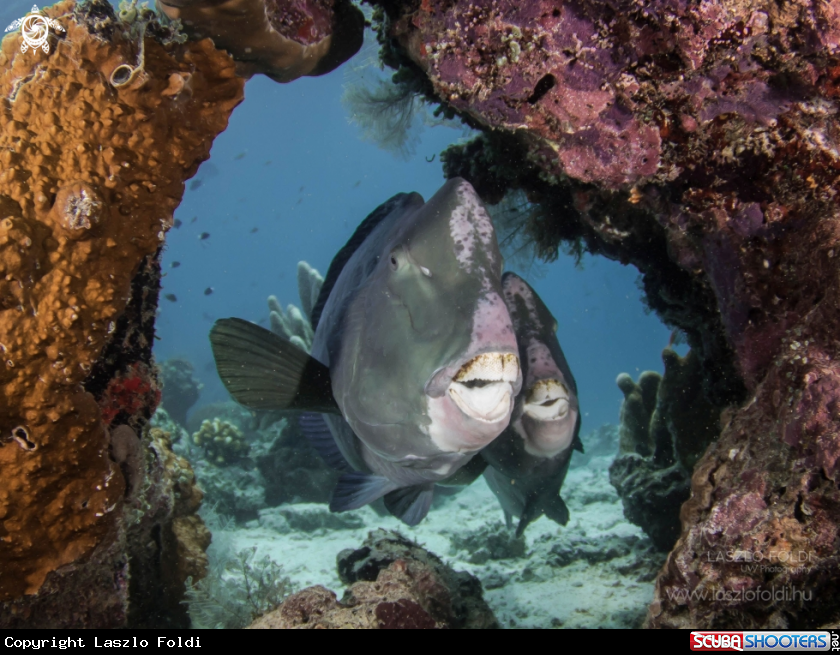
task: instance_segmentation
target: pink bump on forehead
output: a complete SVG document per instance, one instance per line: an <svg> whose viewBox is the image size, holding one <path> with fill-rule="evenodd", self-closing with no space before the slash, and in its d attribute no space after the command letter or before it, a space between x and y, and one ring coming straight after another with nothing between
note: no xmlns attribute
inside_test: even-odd
<svg viewBox="0 0 840 655"><path fill-rule="evenodd" d="M513 320L520 326L523 321L533 323L532 327L537 330L541 330L542 326L537 309L533 291L521 278L517 277L510 277L505 281L503 292L511 307L515 309L514 298L518 296L523 298L528 312L528 316L519 316L517 312L511 310Z"/></svg>
<svg viewBox="0 0 840 655"><path fill-rule="evenodd" d="M450 234L456 246L455 253L460 266L469 272L473 271L475 251L478 245L488 249L492 246L494 230L491 219L471 185L462 182L457 188L458 206L453 210L450 220Z"/></svg>

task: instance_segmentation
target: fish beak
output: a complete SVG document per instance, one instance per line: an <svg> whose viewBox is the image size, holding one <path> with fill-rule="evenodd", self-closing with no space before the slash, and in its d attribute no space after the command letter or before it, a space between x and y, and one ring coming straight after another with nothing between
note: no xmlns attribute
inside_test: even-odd
<svg viewBox="0 0 840 655"><path fill-rule="evenodd" d="M493 423L508 418L514 391L513 387L519 376L519 361L515 355L508 353L485 353L475 357L462 366L448 387L449 394L456 405L467 416L486 423Z"/></svg>
<svg viewBox="0 0 840 655"><path fill-rule="evenodd" d="M569 414L571 402L568 390L563 383L555 379L545 379L539 381L530 389L523 408L525 414L538 421L551 421L563 419Z"/></svg>

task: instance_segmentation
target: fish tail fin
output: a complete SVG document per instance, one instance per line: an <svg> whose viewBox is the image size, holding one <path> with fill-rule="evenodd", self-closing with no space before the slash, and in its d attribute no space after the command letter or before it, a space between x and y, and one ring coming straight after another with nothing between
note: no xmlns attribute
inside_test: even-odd
<svg viewBox="0 0 840 655"><path fill-rule="evenodd" d="M340 413L331 389L329 369L285 339L260 326L238 318L218 319L210 331L210 340L218 373L224 385L236 401L250 408L264 410L297 409L333 413Z"/></svg>
<svg viewBox="0 0 840 655"><path fill-rule="evenodd" d="M562 498L558 494L549 500L544 509L546 516L555 522L564 526L568 523L570 516L569 510Z"/></svg>
<svg viewBox="0 0 840 655"><path fill-rule="evenodd" d="M431 506L434 490L434 484L426 484L398 489L387 494L384 499L385 505L389 512L411 528L420 523L427 514Z"/></svg>
<svg viewBox="0 0 840 655"><path fill-rule="evenodd" d="M395 490L395 486L393 482L384 477L353 471L342 474L333 492L329 508L333 512L342 512L360 508Z"/></svg>
<svg viewBox="0 0 840 655"><path fill-rule="evenodd" d="M341 453L326 422L321 414L305 412L298 417L298 426L303 434L328 466L336 470L351 473L353 469Z"/></svg>

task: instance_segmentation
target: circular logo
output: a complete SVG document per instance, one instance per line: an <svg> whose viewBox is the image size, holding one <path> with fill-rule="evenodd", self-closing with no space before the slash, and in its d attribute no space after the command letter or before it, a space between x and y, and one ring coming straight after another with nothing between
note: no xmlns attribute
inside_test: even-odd
<svg viewBox="0 0 840 655"><path fill-rule="evenodd" d="M49 52L49 44L46 42L49 34L49 24L46 18L40 14L30 13L22 19L21 26L21 32L24 43L23 45L31 47L36 51L40 46L45 53ZM22 51L26 51L22 46Z"/></svg>

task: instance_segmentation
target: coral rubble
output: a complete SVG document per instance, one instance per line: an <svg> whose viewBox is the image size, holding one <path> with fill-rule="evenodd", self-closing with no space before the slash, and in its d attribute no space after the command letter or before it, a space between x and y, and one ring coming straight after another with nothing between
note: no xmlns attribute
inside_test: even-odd
<svg viewBox="0 0 840 655"><path fill-rule="evenodd" d="M276 609L254 622L250 628L371 628L375 629L412 628L456 628L477 629L498 627L497 621L483 599L480 582L469 574L455 572L434 555L396 533L378 530L371 533L361 549L344 551L338 555L338 567L343 583L350 585L340 602L334 593L321 586L310 587L289 597Z"/></svg>
<svg viewBox="0 0 840 655"><path fill-rule="evenodd" d="M380 34L393 62L425 79L443 107L486 129L482 138L447 152L446 175L461 175L500 198L509 189L523 190L534 206L527 219L540 253L552 257L562 241L640 268L646 303L671 325L683 330L701 365L704 397L716 407L730 406L719 437L694 466L691 497L682 508L682 534L660 576L649 619L650 626L819 626L838 619L840 601L828 591L840 583L836 554L840 545L840 426L835 409L840 399L838 354L840 222L837 193L840 152L838 72L840 68L840 7L835 0L786 3L709 0L701 2L536 2L435 0L383 2ZM726 557L728 552L756 558L782 553L787 562L766 568ZM812 590L819 602L803 602L801 591ZM761 600L768 589L777 593L772 604ZM804 552L808 565L790 564Z"/></svg>
<svg viewBox="0 0 840 655"><path fill-rule="evenodd" d="M217 47L227 50L238 62L237 72L242 75L264 74L279 82L289 82L302 76L322 75L336 68L358 52L363 42L364 18L360 10L347 0L157 0L157 8L170 18L183 20L185 29L195 38L212 38Z"/></svg>
<svg viewBox="0 0 840 655"><path fill-rule="evenodd" d="M243 81L235 76L234 63L208 40L182 44L146 10L123 22L107 2L96 0L80 4L65 0L43 11L65 29L49 34L50 52L21 52L21 34L6 35L0 47L0 329L2 336L0 423L0 561L0 625L10 625L36 613L40 626L122 626L126 620L130 566L126 567L127 486L119 464L109 457L109 430L126 437L120 426L128 424L139 438L160 397L150 357L160 272L157 256L187 180L208 155L213 138L225 128L230 111L242 100ZM134 71L124 80L118 69L126 65ZM175 530L186 536L189 520Z"/></svg>

